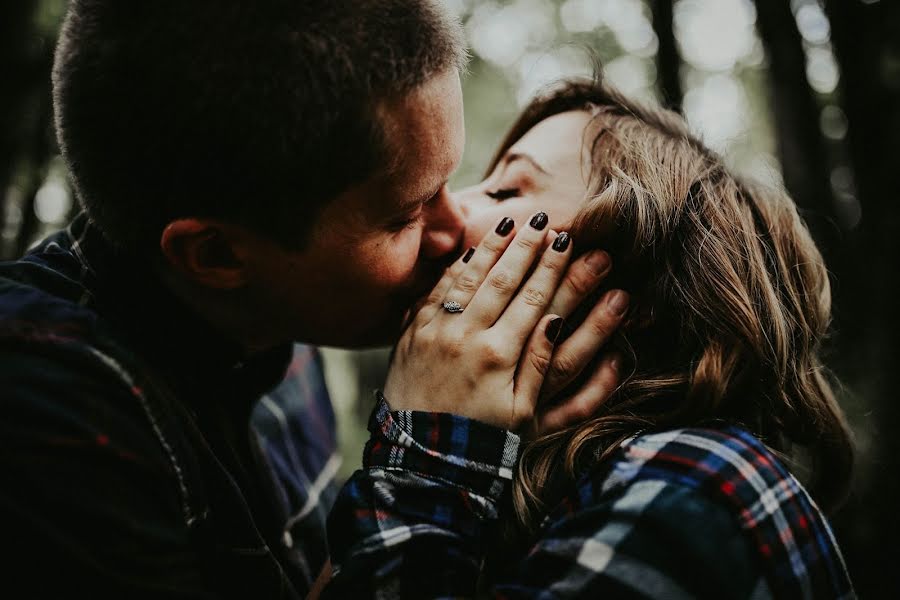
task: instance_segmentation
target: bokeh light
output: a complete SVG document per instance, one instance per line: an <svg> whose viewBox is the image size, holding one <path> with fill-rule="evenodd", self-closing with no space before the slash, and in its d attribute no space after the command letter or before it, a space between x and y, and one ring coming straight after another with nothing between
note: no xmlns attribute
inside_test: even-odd
<svg viewBox="0 0 900 600"><path fill-rule="evenodd" d="M807 49L807 63L806 67L807 77L812 88L822 94L830 94L836 89L839 78L839 71L832 52L828 49L817 47L812 47Z"/></svg>
<svg viewBox="0 0 900 600"><path fill-rule="evenodd" d="M731 74L718 73L707 77L703 84L689 89L684 98L684 114L695 130L699 132L707 144L717 151L724 152L734 143L738 137L746 133L750 125L747 117L748 103L741 83Z"/></svg>
<svg viewBox="0 0 900 600"><path fill-rule="evenodd" d="M814 0L805 2L797 9L795 16L799 32L806 42L813 44L822 44L827 43L830 39L830 26L827 18L819 3Z"/></svg>
<svg viewBox="0 0 900 600"><path fill-rule="evenodd" d="M472 50L481 57L501 67L512 67L529 49L546 47L556 39L555 17L552 5L540 0L517 0L511 4L503 5L493 2L484 3L477 6L468 22L467 29Z"/></svg>
<svg viewBox="0 0 900 600"><path fill-rule="evenodd" d="M677 39L684 59L696 68L711 71L728 71L734 69L740 60L752 53L755 34L754 26L756 18L756 11L750 0L681 0L674 5L674 22Z"/></svg>

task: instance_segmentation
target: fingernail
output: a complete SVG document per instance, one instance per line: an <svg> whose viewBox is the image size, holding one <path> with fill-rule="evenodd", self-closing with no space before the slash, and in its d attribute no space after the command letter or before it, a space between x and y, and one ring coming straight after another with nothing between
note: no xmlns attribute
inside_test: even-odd
<svg viewBox="0 0 900 600"><path fill-rule="evenodd" d="M472 257L475 251L475 247L470 247L466 252L462 259L463 264L464 263L468 263L469 261Z"/></svg>
<svg viewBox="0 0 900 600"><path fill-rule="evenodd" d="M498 235L505 236L509 234L512 230L514 226L514 221L506 216L498 225L495 231Z"/></svg>
<svg viewBox="0 0 900 600"><path fill-rule="evenodd" d="M608 363L611 369L617 372L620 370L621 362L621 358L618 354L614 354L607 358Z"/></svg>
<svg viewBox="0 0 900 600"><path fill-rule="evenodd" d="M552 246L553 250L560 252L566 251L569 246L570 242L570 235L566 232L561 232L557 237Z"/></svg>
<svg viewBox="0 0 900 600"><path fill-rule="evenodd" d="M595 275L601 275L607 271L611 264L611 260L609 254L604 251L592 251L586 259L586 264L590 271Z"/></svg>
<svg viewBox="0 0 900 600"><path fill-rule="evenodd" d="M627 293L621 290L613 290L607 300L608 306L613 313L618 316L624 314L628 307L629 297Z"/></svg>
<svg viewBox="0 0 900 600"><path fill-rule="evenodd" d="M548 215L544 212L539 212L533 216L529 223L532 228L540 231L544 229L549 222Z"/></svg>
<svg viewBox="0 0 900 600"><path fill-rule="evenodd" d="M551 343L555 343L559 337L565 319L561 317L556 317L548 324L545 330L545 334L547 338Z"/></svg>

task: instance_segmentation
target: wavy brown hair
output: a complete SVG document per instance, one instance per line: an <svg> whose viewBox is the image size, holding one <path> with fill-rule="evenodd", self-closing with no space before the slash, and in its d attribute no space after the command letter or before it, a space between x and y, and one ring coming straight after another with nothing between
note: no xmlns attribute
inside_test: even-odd
<svg viewBox="0 0 900 600"><path fill-rule="evenodd" d="M606 287L622 287L631 293L631 309L614 344L623 355L621 386L593 416L565 430L534 439L524 449L512 489L519 525L530 531L583 471L606 458L626 439L641 432L713 424L736 424L757 435L793 468L825 511L834 510L846 496L852 472L853 452L849 430L833 394L820 354L830 321L830 286L824 262L792 200L784 191L741 180L726 167L721 158L690 133L684 119L673 112L636 103L598 80L568 81L531 103L510 130L491 166L534 125L555 114L584 109L595 114L582 141L591 153L588 194L569 230L579 253L602 247L613 257L614 275Z"/></svg>

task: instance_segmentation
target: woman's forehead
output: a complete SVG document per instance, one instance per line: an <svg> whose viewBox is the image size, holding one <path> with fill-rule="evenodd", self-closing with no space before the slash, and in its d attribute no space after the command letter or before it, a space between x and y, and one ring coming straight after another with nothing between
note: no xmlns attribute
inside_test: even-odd
<svg viewBox="0 0 900 600"><path fill-rule="evenodd" d="M591 131L595 128L589 126L593 119L592 113L582 110L573 110L553 115L539 122L527 132L507 150L508 154L525 154L531 157L546 170L552 174L569 175L580 171L586 160L590 160L590 149L592 142Z"/></svg>

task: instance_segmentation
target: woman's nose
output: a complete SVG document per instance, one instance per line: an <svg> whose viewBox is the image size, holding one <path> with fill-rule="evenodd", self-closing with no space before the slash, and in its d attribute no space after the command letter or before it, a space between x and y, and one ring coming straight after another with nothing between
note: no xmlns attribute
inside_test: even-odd
<svg viewBox="0 0 900 600"><path fill-rule="evenodd" d="M472 215L478 211L479 203L483 196L475 185L470 187L455 191L451 195L452 200L456 203L464 219L468 220Z"/></svg>

